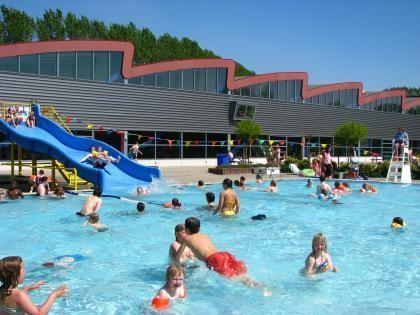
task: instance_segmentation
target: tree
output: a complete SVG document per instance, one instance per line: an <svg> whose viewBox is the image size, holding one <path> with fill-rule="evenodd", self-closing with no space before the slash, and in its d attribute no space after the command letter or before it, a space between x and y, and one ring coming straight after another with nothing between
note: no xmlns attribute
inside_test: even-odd
<svg viewBox="0 0 420 315"><path fill-rule="evenodd" d="M1 5L1 11L2 17L0 22L1 36L1 41L5 43L10 43L27 42L32 41L33 37L35 33L35 25L34 20L25 13L25 12L17 10L13 8L6 7L5 5Z"/></svg>
<svg viewBox="0 0 420 315"><path fill-rule="evenodd" d="M406 92L406 96L409 97L420 97L420 87L417 88L413 87L408 87L405 86L401 87L392 87L384 90L384 91L393 90L405 90Z"/></svg>
<svg viewBox="0 0 420 315"><path fill-rule="evenodd" d="M249 156L248 153L247 147L244 147L244 156L248 161L249 164L249 158L251 153L251 149L252 141L254 140L261 134L262 130L261 125L250 120L243 120L238 122L234 133L244 140L246 139L248 143L249 147Z"/></svg>
<svg viewBox="0 0 420 315"><path fill-rule="evenodd" d="M336 130L334 136L335 143L345 146L351 149L355 146L358 146L359 142L365 139L367 134L367 129L364 125L354 121L348 121L350 122L345 122L340 125Z"/></svg>
<svg viewBox="0 0 420 315"><path fill-rule="evenodd" d="M56 40L64 40L66 36L65 29L65 24L63 16L62 11L58 9L54 11L50 9L45 11L42 19L37 19L36 24L36 29L39 40L44 41L53 39Z"/></svg>

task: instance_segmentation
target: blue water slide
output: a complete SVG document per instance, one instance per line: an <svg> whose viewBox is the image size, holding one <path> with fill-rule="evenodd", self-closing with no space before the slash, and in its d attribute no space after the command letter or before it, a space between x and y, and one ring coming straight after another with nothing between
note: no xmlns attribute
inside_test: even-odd
<svg viewBox="0 0 420 315"><path fill-rule="evenodd" d="M98 186L105 193L113 193L118 190L131 189L139 185L146 185L151 182L154 178L161 178L161 173L159 169L141 165L129 159L114 148L103 142L97 140L75 136L68 133L63 128L53 121L48 119L42 115L38 104L31 105L36 117L36 128L30 128L20 124L16 129L0 118L0 130L10 140L32 152L46 155L53 159L56 159L69 168L76 168L80 177ZM104 151L108 151L108 155L117 159L121 155L120 163L109 163L104 170L95 168L90 162L80 162L90 151L90 146L101 147Z"/></svg>

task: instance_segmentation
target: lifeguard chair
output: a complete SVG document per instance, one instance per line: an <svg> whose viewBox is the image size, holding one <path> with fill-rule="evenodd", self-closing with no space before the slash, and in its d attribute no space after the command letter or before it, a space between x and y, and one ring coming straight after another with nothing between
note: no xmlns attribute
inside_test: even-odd
<svg viewBox="0 0 420 315"><path fill-rule="evenodd" d="M398 152L393 152L395 151L394 142L393 145L393 150L390 164L386 180L387 182L406 183L412 183L411 174L411 168L409 152L409 148L408 144L404 145L402 155L399 155Z"/></svg>

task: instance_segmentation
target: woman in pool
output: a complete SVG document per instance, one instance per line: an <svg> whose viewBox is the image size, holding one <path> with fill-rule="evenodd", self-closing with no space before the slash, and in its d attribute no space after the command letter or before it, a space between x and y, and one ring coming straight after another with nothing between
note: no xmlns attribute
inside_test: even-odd
<svg viewBox="0 0 420 315"><path fill-rule="evenodd" d="M305 273L308 275L324 272L330 270L334 272L338 272L338 268L332 264L331 256L327 252L327 239L321 232L313 236L312 243L312 250L311 254L307 258L305 264Z"/></svg>
<svg viewBox="0 0 420 315"><path fill-rule="evenodd" d="M45 282L41 281L18 290L18 285L24 281L25 273L24 264L20 256L9 256L11 257L6 257L0 260L0 280L2 284L0 288L0 314L6 313L7 314L16 312L20 312L30 314L47 314L50 309L57 298L62 296L68 291L66 285L61 286L52 292L42 306L39 307L34 304L27 293L40 287Z"/></svg>
<svg viewBox="0 0 420 315"><path fill-rule="evenodd" d="M233 181L228 178L226 178L223 182L222 184L224 189L224 191L220 193L219 202L218 206L214 212L212 213L214 214L218 214L216 213L221 212L222 216L232 216L238 213L239 213L239 200L236 193L232 188L232 182Z"/></svg>
<svg viewBox="0 0 420 315"><path fill-rule="evenodd" d="M162 299L182 299L186 297L186 290L185 286L183 282L184 274L184 270L181 265L176 264L172 264L167 268L166 275L166 282L164 286L157 292L156 297Z"/></svg>

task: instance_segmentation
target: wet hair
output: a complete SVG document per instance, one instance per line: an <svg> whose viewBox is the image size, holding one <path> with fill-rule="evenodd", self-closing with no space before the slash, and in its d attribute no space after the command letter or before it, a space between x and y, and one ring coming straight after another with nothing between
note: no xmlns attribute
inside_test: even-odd
<svg viewBox="0 0 420 315"><path fill-rule="evenodd" d="M62 186L57 186L54 191L54 194L58 196L63 196L64 194L64 190Z"/></svg>
<svg viewBox="0 0 420 315"><path fill-rule="evenodd" d="M195 234L199 232L200 230L200 221L198 218L192 217L190 217L185 220L185 228L188 229L191 234Z"/></svg>
<svg viewBox="0 0 420 315"><path fill-rule="evenodd" d="M175 237L178 242L177 234L182 231L185 231L185 225L183 224L177 224L175 227Z"/></svg>
<svg viewBox="0 0 420 315"><path fill-rule="evenodd" d="M344 182L343 185L344 186L348 188L350 188L350 186L348 182Z"/></svg>
<svg viewBox="0 0 420 315"><path fill-rule="evenodd" d="M404 221L403 218L399 217L394 217L392 223L394 223L398 224L402 226L404 225Z"/></svg>
<svg viewBox="0 0 420 315"><path fill-rule="evenodd" d="M208 203L214 202L215 200L215 196L213 192L207 192L206 195L206 199Z"/></svg>
<svg viewBox="0 0 420 315"><path fill-rule="evenodd" d="M235 180L233 184L236 186L239 186L240 183L239 180Z"/></svg>
<svg viewBox="0 0 420 315"><path fill-rule="evenodd" d="M177 207L181 207L182 205L177 198L173 198L171 202L172 204L172 206Z"/></svg>
<svg viewBox="0 0 420 315"><path fill-rule="evenodd" d="M47 182L48 181L48 177L46 176L42 176L44 177L40 177L42 178L40 179L42 183Z"/></svg>
<svg viewBox="0 0 420 315"><path fill-rule="evenodd" d="M172 279L178 275L180 275L184 276L185 274L183 267L179 264L171 264L167 269L165 279L166 277L166 282L168 282Z"/></svg>
<svg viewBox="0 0 420 315"><path fill-rule="evenodd" d="M258 180L262 179L261 175L259 174L256 175L256 180Z"/></svg>
<svg viewBox="0 0 420 315"><path fill-rule="evenodd" d="M310 177L307 181L307 183L312 183L313 181Z"/></svg>
<svg viewBox="0 0 420 315"><path fill-rule="evenodd" d="M339 188L339 187L341 183L339 181L335 181L335 185L334 183L335 187L335 188Z"/></svg>
<svg viewBox="0 0 420 315"><path fill-rule="evenodd" d="M99 222L99 215L95 212L91 214L90 215L90 222L94 224Z"/></svg>
<svg viewBox="0 0 420 315"><path fill-rule="evenodd" d="M273 180L270 181L270 186L275 187L277 186L275 181Z"/></svg>
<svg viewBox="0 0 420 315"><path fill-rule="evenodd" d="M95 186L93 191L93 195L99 197L101 197L102 192L99 188L98 186Z"/></svg>
<svg viewBox="0 0 420 315"><path fill-rule="evenodd" d="M363 183L362 187L363 189L367 189L368 188L368 184L367 183Z"/></svg>
<svg viewBox="0 0 420 315"><path fill-rule="evenodd" d="M314 254L315 252L314 247L315 249L315 244L319 242L323 244L324 246L324 252L327 252L327 240L325 236L321 233L318 233L314 235L312 241L312 253Z"/></svg>
<svg viewBox="0 0 420 315"><path fill-rule="evenodd" d="M325 176L323 175L322 174L319 178L320 182L324 182L325 180Z"/></svg>
<svg viewBox="0 0 420 315"><path fill-rule="evenodd" d="M224 179L222 183L224 187L228 188L232 188L232 180L228 178Z"/></svg>
<svg viewBox="0 0 420 315"><path fill-rule="evenodd" d="M240 179L241 182L244 182L246 180L244 176L241 176Z"/></svg>
<svg viewBox="0 0 420 315"><path fill-rule="evenodd" d="M268 217L264 214L257 214L259 215L252 216L251 219L255 221L260 220L264 220Z"/></svg>
<svg viewBox="0 0 420 315"><path fill-rule="evenodd" d="M43 175L45 173L44 170L40 169L42 170L39 170L39 174Z"/></svg>
<svg viewBox="0 0 420 315"><path fill-rule="evenodd" d="M0 281L2 284L0 288L0 297L2 302L4 303L5 298L9 296L12 292L11 290L17 287L19 283L20 271L21 270L22 258L18 256L10 256L4 258L0 260Z"/></svg>
<svg viewBox="0 0 420 315"><path fill-rule="evenodd" d="M204 186L204 184L203 180L199 180L198 182L198 186L200 187Z"/></svg>
<svg viewBox="0 0 420 315"><path fill-rule="evenodd" d="M137 205L137 211L141 212L144 211L145 207L145 204L142 202L138 202Z"/></svg>

